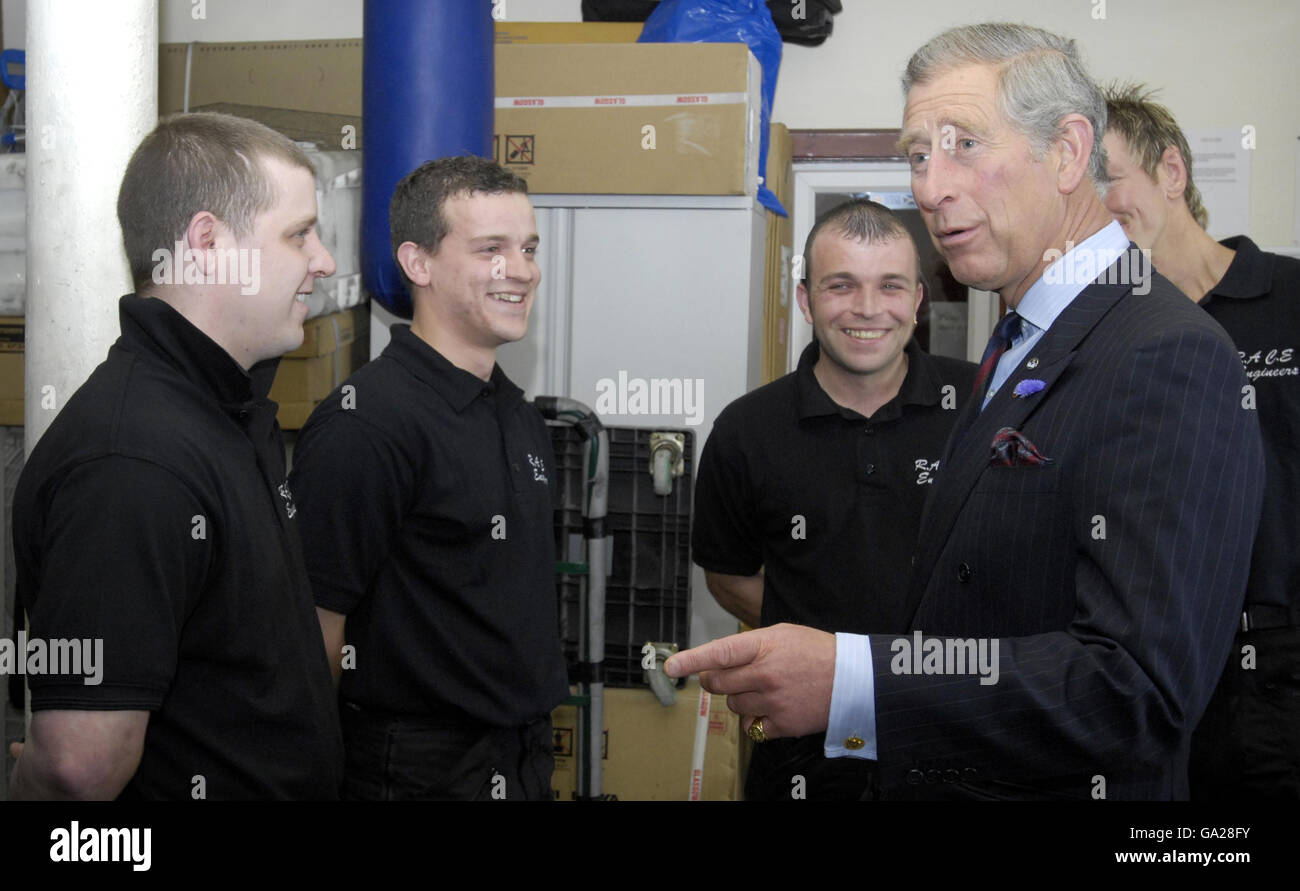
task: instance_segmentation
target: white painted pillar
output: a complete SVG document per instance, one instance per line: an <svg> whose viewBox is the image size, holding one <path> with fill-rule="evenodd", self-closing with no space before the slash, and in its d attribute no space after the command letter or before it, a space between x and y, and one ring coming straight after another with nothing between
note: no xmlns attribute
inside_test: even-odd
<svg viewBox="0 0 1300 891"><path fill-rule="evenodd" d="M116 200L123 172L133 150L157 122L158 0L28 0L26 26L27 142L27 281L25 351L25 442L28 453L67 400L103 359L119 332L117 298L133 290L116 217Z"/></svg>

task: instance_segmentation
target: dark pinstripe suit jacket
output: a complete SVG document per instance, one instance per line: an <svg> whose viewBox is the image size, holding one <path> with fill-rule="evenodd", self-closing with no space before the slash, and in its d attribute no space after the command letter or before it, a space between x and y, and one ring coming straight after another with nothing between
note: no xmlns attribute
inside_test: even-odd
<svg viewBox="0 0 1300 891"><path fill-rule="evenodd" d="M1034 349L1035 369L1023 361L978 417L979 398L970 399L955 431L923 518L911 589L914 629L933 636L998 638L1000 673L996 684L981 685L976 675L896 675L890 635L872 635L882 790L887 798L1029 798L1185 798L1188 742L1225 664L1242 600L1262 498L1263 460L1257 418L1243 403L1246 380L1236 350L1216 322L1157 274L1148 295L1134 295L1128 285L1091 284L1065 309ZM996 430L1016 427L1055 463L1043 466L990 467L988 454ZM1044 381L1044 390L1026 398L1012 398L1013 387L1026 377Z"/></svg>

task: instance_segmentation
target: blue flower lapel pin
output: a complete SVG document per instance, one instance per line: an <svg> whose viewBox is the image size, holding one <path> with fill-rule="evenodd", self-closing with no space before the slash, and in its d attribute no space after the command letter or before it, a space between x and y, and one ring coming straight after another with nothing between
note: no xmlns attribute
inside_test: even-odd
<svg viewBox="0 0 1300 891"><path fill-rule="evenodd" d="M1025 398L1045 389L1045 382L1038 379L1025 379L1017 383L1013 391L1012 398Z"/></svg>

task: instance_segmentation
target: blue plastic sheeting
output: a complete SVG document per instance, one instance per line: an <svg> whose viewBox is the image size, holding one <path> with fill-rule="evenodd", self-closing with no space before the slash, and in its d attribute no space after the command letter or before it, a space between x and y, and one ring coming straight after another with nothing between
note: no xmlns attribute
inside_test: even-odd
<svg viewBox="0 0 1300 891"><path fill-rule="evenodd" d="M663 0L649 16L637 42L689 42L746 43L762 67L761 109L760 176L765 175L769 138L769 126L782 53L782 40L766 4L760 0ZM764 184L758 189L758 201L780 216L789 216L777 197Z"/></svg>

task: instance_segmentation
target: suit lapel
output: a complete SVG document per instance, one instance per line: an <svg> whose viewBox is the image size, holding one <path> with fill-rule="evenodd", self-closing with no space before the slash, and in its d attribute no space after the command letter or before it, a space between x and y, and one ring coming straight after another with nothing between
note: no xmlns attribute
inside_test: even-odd
<svg viewBox="0 0 1300 891"><path fill-rule="evenodd" d="M1065 308L1035 346L1029 357L1016 368L981 413L979 395L972 395L957 422L945 452L936 485L924 508L906 614L912 621L957 518L989 462L989 450L994 434L1003 427L1019 428L1050 398L1055 383L1071 364L1082 341L1120 298L1130 291L1129 285L1089 285ZM1027 378L1044 381L1043 390L1024 398L1012 397L1016 385ZM1035 368L1026 367L1032 359L1037 359ZM1051 444L1041 444L1051 456Z"/></svg>

